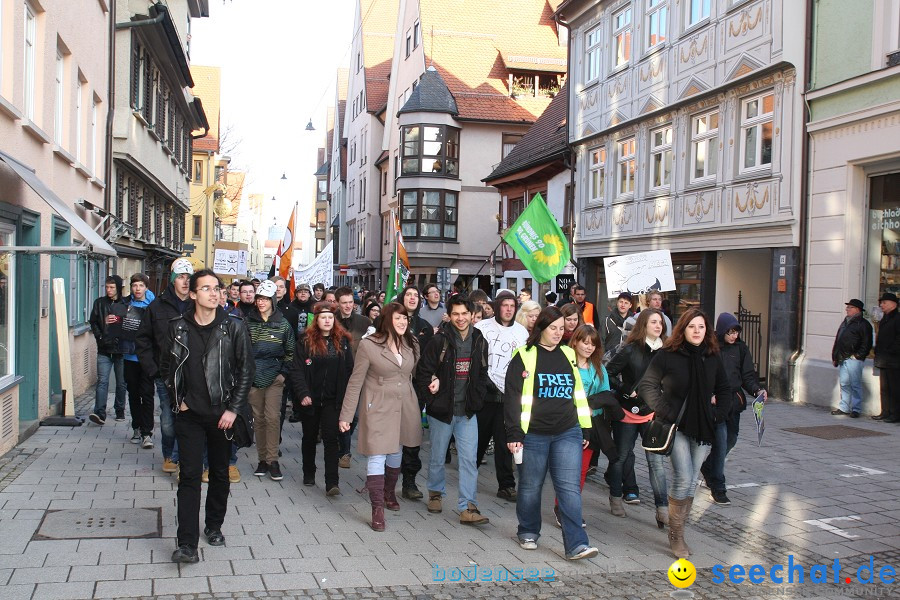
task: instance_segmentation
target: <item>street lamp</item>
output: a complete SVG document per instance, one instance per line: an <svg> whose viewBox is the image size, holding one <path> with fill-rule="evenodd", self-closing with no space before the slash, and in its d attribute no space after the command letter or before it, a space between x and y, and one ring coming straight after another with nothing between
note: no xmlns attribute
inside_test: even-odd
<svg viewBox="0 0 900 600"><path fill-rule="evenodd" d="M306 131L315 131L312 121L311 117L306 127L305 128Z"/></svg>

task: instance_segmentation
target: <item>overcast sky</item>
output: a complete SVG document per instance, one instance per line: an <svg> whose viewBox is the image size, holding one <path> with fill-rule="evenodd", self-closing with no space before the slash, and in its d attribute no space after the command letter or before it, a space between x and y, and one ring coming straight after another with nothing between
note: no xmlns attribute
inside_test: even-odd
<svg viewBox="0 0 900 600"><path fill-rule="evenodd" d="M234 139L241 141L232 153L232 167L248 171L249 180L244 193L262 193L267 200L266 231L274 214L284 226L294 203L299 200L302 216L308 221L315 184L316 149L325 143L326 108L334 102L335 69L348 64L356 0L210 0L210 18L192 20L191 62L195 65L217 66L222 68L221 123L222 131L232 125ZM316 131L308 132L304 129L311 117ZM287 174L287 181L281 181L282 172Z"/></svg>

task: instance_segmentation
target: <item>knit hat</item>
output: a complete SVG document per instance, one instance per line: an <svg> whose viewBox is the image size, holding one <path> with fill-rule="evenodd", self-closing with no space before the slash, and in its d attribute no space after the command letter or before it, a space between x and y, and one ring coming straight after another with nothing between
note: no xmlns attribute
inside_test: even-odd
<svg viewBox="0 0 900 600"><path fill-rule="evenodd" d="M304 291L310 292L311 290L309 284L308 284L304 282L299 284L296 287L296 291L301 291L306 290Z"/></svg>

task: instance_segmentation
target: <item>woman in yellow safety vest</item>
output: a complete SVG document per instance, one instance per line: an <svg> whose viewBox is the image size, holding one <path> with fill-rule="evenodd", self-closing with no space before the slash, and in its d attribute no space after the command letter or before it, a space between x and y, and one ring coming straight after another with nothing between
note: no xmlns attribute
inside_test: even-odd
<svg viewBox="0 0 900 600"><path fill-rule="evenodd" d="M541 311L525 345L516 351L507 369L504 396L504 409L508 446L518 463L519 483L516 509L518 521L518 538L520 546L527 550L536 549L541 529L541 490L549 469L559 504L565 554L570 561L598 555L598 550L590 546L586 532L582 527L582 507L580 483L582 449L587 446L591 427L591 414L578 369L575 350L560 344L565 330L564 317L557 307L547 307Z"/></svg>

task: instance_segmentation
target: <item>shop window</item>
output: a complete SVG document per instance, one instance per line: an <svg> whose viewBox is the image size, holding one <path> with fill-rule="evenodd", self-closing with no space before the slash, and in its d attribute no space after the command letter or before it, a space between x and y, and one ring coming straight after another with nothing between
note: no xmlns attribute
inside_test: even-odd
<svg viewBox="0 0 900 600"><path fill-rule="evenodd" d="M701 303L702 270L700 261L677 264L673 264L673 272L676 284L676 290L674 294L668 295L674 299L670 308L673 324L687 310L691 308L699 308Z"/></svg>
<svg viewBox="0 0 900 600"><path fill-rule="evenodd" d="M867 281L865 302L878 321L880 316L877 307L877 300L884 291L900 294L900 173L874 177L870 178L869 234L867 272L871 274Z"/></svg>
<svg viewBox="0 0 900 600"><path fill-rule="evenodd" d="M0 254L0 380L15 373L14 357L15 323L14 315L15 281L15 257L13 253L4 252ZM15 246L15 230L11 224L1 223L0 228L0 246Z"/></svg>

